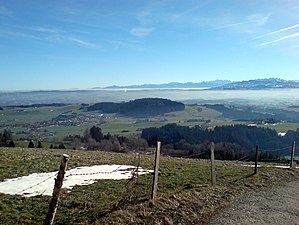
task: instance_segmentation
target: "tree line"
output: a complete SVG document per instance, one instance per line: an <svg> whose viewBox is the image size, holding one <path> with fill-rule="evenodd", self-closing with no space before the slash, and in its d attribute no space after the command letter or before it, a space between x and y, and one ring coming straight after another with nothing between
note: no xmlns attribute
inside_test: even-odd
<svg viewBox="0 0 299 225"><path fill-rule="evenodd" d="M149 146L153 146L159 139L161 142L165 152L171 152L172 154L181 153L179 150L184 150L184 154L191 155L197 155L206 151L210 142L215 142L215 154L218 159L236 159L245 155L254 150L255 146L258 144L260 148L266 150L277 149L281 149L291 145L292 141L296 140L299 144L299 130L295 131L288 131L285 136L279 136L276 131L272 129L259 127L242 125L221 126L217 126L212 130L203 128L199 126L190 127L175 125L177 124L169 124L159 128L153 127L143 129L141 137L147 140ZM265 158L275 158L279 154L283 155L285 154L289 154L290 149L286 149L277 153L272 153L266 152L261 155Z"/></svg>
<svg viewBox="0 0 299 225"><path fill-rule="evenodd" d="M216 126L213 130L209 129L204 129L199 126L190 127L173 124L168 124L159 128L155 127L147 128L143 129L141 136L134 136L124 137L126 136L113 135L109 133L104 134L99 126L93 126L89 129L86 129L83 135L69 135L63 138L63 142L57 146L52 144L49 149L65 149L64 143L73 149L96 150L122 152L127 152L132 150L145 151L150 147L155 146L158 140L162 141L162 153L166 155L181 156L188 156L204 158L209 158L209 146L212 141L215 143L215 157L219 159L234 160L239 159L253 152L257 143L262 150L284 149L283 151L273 152L262 151L261 156L261 160L274 159L284 155L288 155L290 151L289 147L293 141L299 142L299 128L295 131L288 131L285 136L279 136L275 130L267 128L257 127L252 127L244 125ZM0 135L0 146L11 147L15 147L13 140L12 134L10 130L4 130ZM29 141L28 148L43 148L42 144L39 140L35 145L33 141Z"/></svg>
<svg viewBox="0 0 299 225"><path fill-rule="evenodd" d="M147 149L148 147L147 141L139 137L135 136L125 137L126 136L113 135L109 133L105 134L102 131L100 127L94 126L89 129L86 129L83 135L69 135L63 138L64 142L69 143L73 149L99 150L107 151L122 152L126 152L132 150L143 151Z"/></svg>
<svg viewBox="0 0 299 225"><path fill-rule="evenodd" d="M8 129L4 129L3 132L0 132L0 147L16 147L16 146L14 142L12 132ZM36 143L32 140L30 140L27 146L29 148L43 148L42 142L41 141L37 141ZM66 148L63 143L62 143L57 146L52 144L51 143L50 149L66 149Z"/></svg>
<svg viewBox="0 0 299 225"><path fill-rule="evenodd" d="M49 148L52 149L66 149L65 144L69 147L74 149L95 150L109 151L120 152L127 152L132 150L143 151L147 150L148 146L147 141L141 138L136 136L132 136L128 137L116 135L111 135L108 131L107 135L103 133L100 127L94 126L89 129L86 129L83 135L69 135L63 138L63 143L56 145L51 144ZM13 136L11 130L5 130L1 133L0 131L0 147L15 147L15 144L13 140ZM29 140L27 148L43 148L43 145L41 141L37 141Z"/></svg>

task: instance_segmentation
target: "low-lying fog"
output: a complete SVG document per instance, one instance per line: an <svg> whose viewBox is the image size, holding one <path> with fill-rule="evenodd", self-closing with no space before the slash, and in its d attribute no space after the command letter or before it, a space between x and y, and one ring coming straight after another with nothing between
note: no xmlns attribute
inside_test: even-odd
<svg viewBox="0 0 299 225"><path fill-rule="evenodd" d="M152 90L154 89L146 90L125 90L99 90L65 91L45 91L23 92L0 92L0 106L36 104L41 103L88 103L105 102L109 101L114 102L128 101L133 99L142 98L152 98L154 97L165 98L178 101L182 101L186 103L219 103L228 102L243 103L266 104L299 104L299 89L277 89L255 90L198 90L174 89L172 90L168 89Z"/></svg>

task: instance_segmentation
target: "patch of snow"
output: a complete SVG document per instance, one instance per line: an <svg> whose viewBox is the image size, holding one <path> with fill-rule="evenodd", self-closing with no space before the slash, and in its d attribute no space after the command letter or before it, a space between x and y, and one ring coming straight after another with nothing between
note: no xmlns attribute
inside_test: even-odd
<svg viewBox="0 0 299 225"><path fill-rule="evenodd" d="M278 136L285 136L286 134L286 132L280 132L279 131Z"/></svg>
<svg viewBox="0 0 299 225"><path fill-rule="evenodd" d="M275 168L280 168L289 169L290 167L291 166L287 166L273 165L268 165L264 167ZM255 167L255 165L251 164L241 164L241 166L248 167ZM256 166L259 167L263 167L260 165ZM299 169L299 167L296 167L296 169Z"/></svg>
<svg viewBox="0 0 299 225"><path fill-rule="evenodd" d="M253 127L253 126L257 126L257 124L248 124L248 126Z"/></svg>
<svg viewBox="0 0 299 225"><path fill-rule="evenodd" d="M241 166L246 167L255 167L255 165L247 164L241 164ZM262 167L259 165L257 165L257 167Z"/></svg>
<svg viewBox="0 0 299 225"><path fill-rule="evenodd" d="M115 180L128 179L132 177L132 172L135 168L135 166L127 165L96 165L92 166L87 166L79 167L69 170L67 170L64 179L62 188L71 189L76 185L88 185L93 183L100 179L111 179ZM20 177L12 179L8 179L0 183L0 193L15 195L20 195L28 197L39 195L46 195L51 196L53 192L54 184L54 180L57 176L57 172L51 172L49 173L34 173L27 176ZM138 168L138 175L146 174L152 172L151 170L146 170L142 168Z"/></svg>

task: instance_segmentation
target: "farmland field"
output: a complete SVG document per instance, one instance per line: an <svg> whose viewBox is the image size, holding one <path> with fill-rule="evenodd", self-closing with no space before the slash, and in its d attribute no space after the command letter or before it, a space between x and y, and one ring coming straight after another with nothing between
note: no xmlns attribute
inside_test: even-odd
<svg viewBox="0 0 299 225"><path fill-rule="evenodd" d="M12 107L5 108L0 111L0 131L9 128L13 133L14 139L21 140L39 140L49 142L60 142L67 135L83 135L84 131L95 125L100 127L104 133L118 134L124 136L140 134L143 128L154 127L159 127L171 123L176 123L185 126L193 126L198 125L210 128L217 126L239 124L250 124L254 123L246 116L248 113L242 108L245 106L235 106L236 118L232 116L226 117L224 113L220 109L216 110L207 105L186 105L185 111L170 112L160 116L145 118L126 117L118 114L103 114L98 111L87 111L81 108L80 104L73 104L57 107L30 107L26 108ZM295 130L299 128L299 124L296 116L299 112L285 108L283 112L291 112L290 119L294 118L294 122L281 121L274 124L263 123L257 126L268 127L279 132L286 132L289 130ZM269 113L271 109L268 110L255 106L254 110L260 110L258 116L262 113ZM238 120L238 118L248 118L249 121ZM255 116L256 112L252 112L250 115ZM25 146L21 143L20 147Z"/></svg>
<svg viewBox="0 0 299 225"><path fill-rule="evenodd" d="M217 90L126 90L97 90L75 91L52 91L30 92L0 92L0 105L5 109L0 111L0 132L6 129L10 129L13 133L14 139L18 141L16 145L22 147L28 145L21 140L39 140L49 143L54 143L61 142L66 135L82 135L86 129L88 129L94 125L101 127L103 132L125 136L134 135L140 135L142 128L155 127L159 127L169 123L175 123L185 126L193 126L198 125L208 128L212 128L216 126L238 124L251 124L256 122L250 120L250 118L273 118L273 111L277 116L279 122L274 124L264 123L257 125L271 128L283 133L289 130L297 130L299 127L299 113L297 105L298 101L298 89L270 89L268 90L245 90L241 91ZM81 104L91 104L96 102L107 101L117 102L125 100L126 101L144 97L162 97L169 98L173 100L183 101L187 105L184 111L173 112L158 116L143 119L141 118L125 117L118 114L103 114L98 111L85 111ZM16 105L40 104L63 103L67 105L59 106L29 107L24 108L16 107ZM216 104L223 104L224 107L212 106ZM15 107L7 107L14 105Z"/></svg>

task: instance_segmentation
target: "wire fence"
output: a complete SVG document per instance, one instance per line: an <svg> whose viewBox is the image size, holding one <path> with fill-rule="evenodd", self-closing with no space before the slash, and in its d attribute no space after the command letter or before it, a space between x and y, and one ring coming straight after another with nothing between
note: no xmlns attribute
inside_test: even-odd
<svg viewBox="0 0 299 225"><path fill-rule="evenodd" d="M64 178L65 180L70 177L77 176L89 176L103 174L107 175L119 172L120 171L124 171L124 169L122 169L123 165L120 165L115 169L111 171L101 171L85 173L73 173L67 174ZM28 191L29 191L38 186L39 186L44 183L51 179L56 179L58 172L53 175L51 175L42 180L37 183L33 184L32 185L21 190L16 193L19 194L25 194L27 190ZM140 162L138 162L137 166L133 166L125 169L125 172L130 172L129 181L129 182L135 178L136 177L138 177L138 173L141 167L140 166ZM46 192L47 189L44 190L39 192L41 194L45 192Z"/></svg>
<svg viewBox="0 0 299 225"><path fill-rule="evenodd" d="M56 173L55 174L48 177L39 182L24 189L23 189L17 193L19 194L24 193L24 192L29 190L33 188L42 184L51 179L54 179L56 176L57 178L58 172Z"/></svg>
<svg viewBox="0 0 299 225"><path fill-rule="evenodd" d="M67 178L73 176L88 176L100 174L111 174L122 170L120 169L122 166L121 164L119 167L114 170L110 171L100 171L96 172L84 173L72 173L65 176L65 178Z"/></svg>
<svg viewBox="0 0 299 225"><path fill-rule="evenodd" d="M286 161L291 153L292 147L292 145L288 145L290 146L285 146L280 148L268 149L258 149L259 153L259 158L263 160L270 161L278 161L276 160ZM241 155L237 158L239 156L234 156L231 158L226 158L228 159L222 158L218 158L221 160L226 160L247 161L253 161L255 157L255 150L252 150L248 151L244 151L242 155L242 152L241 154L237 152L236 153L235 155ZM210 149L207 149L199 153L191 155L180 156L176 156L174 157L189 158L200 158L209 159L210 155ZM225 156L225 150L218 148L219 149L215 149L215 153L223 153ZM299 150L299 146L295 146L295 153L297 149L298 150ZM289 154L288 152L287 150L289 150ZM216 154L216 158L217 160L217 156Z"/></svg>
<svg viewBox="0 0 299 225"><path fill-rule="evenodd" d="M242 157L239 159L236 160L238 161L242 161L246 159L248 159L253 155L251 154L247 154L246 156Z"/></svg>
<svg viewBox="0 0 299 225"><path fill-rule="evenodd" d="M196 154L194 154L191 156L192 158L197 158L206 154L209 154L209 151L207 150L200 153ZM183 158L189 158L191 157L190 156L183 156Z"/></svg>
<svg viewBox="0 0 299 225"><path fill-rule="evenodd" d="M94 172L72 173L68 174L63 178L66 179L75 176L89 176L103 174L107 175L121 171L124 171L122 168L122 164L115 169L111 171L100 171ZM128 183L126 185L136 178L137 177L138 179L138 173L141 167L140 162L140 157L141 156L137 155L138 159L135 164L136 165L129 168L125 168L125 172L128 173L130 169L130 175L128 179ZM25 188L18 192L19 193L23 193L40 185L46 182L51 179L54 179L57 175L59 173L55 173L55 174L48 177L37 183ZM259 154L264 153L278 153L285 150L290 149L291 151L292 146L290 145L291 146L280 147L282 148L270 149L257 149L259 150ZM208 149L204 151L190 156L182 156L182 158L199 158L203 156L204 156L208 159L209 159L210 153L210 149ZM243 155L239 158L234 160L239 161L253 161L254 156L255 154L253 150L245 155ZM271 158L270 161L273 160L272 161L284 158L285 160L284 155L277 154L278 158ZM295 146L295 150L299 150L299 146ZM214 152L218 152L222 150L221 149L218 149Z"/></svg>
<svg viewBox="0 0 299 225"><path fill-rule="evenodd" d="M274 160L274 156L276 157L275 160L280 159L285 157L285 150L288 150L288 148L291 152L292 145L288 146L282 147L281 148L269 149L259 149L259 153L261 154L264 153L268 153L273 156L271 157L273 158L270 157L270 159ZM208 159L210 155L210 148L199 153L191 155L187 155L183 156L179 155L172 155L173 157L190 158L200 158L204 156L205 159ZM239 158L230 159L233 160L240 161L253 159L255 155L255 151L253 150L248 153L244 155L243 153ZM219 153L223 151L222 149L215 149L215 153ZM299 150L299 146L295 148L295 150ZM276 154L280 152L282 153L280 154ZM269 155L267 155L268 156L269 158Z"/></svg>
<svg viewBox="0 0 299 225"><path fill-rule="evenodd" d="M284 150L293 148L291 147L293 146L288 146L286 147L285 147L277 149L259 149L259 151L264 152L278 152Z"/></svg>

